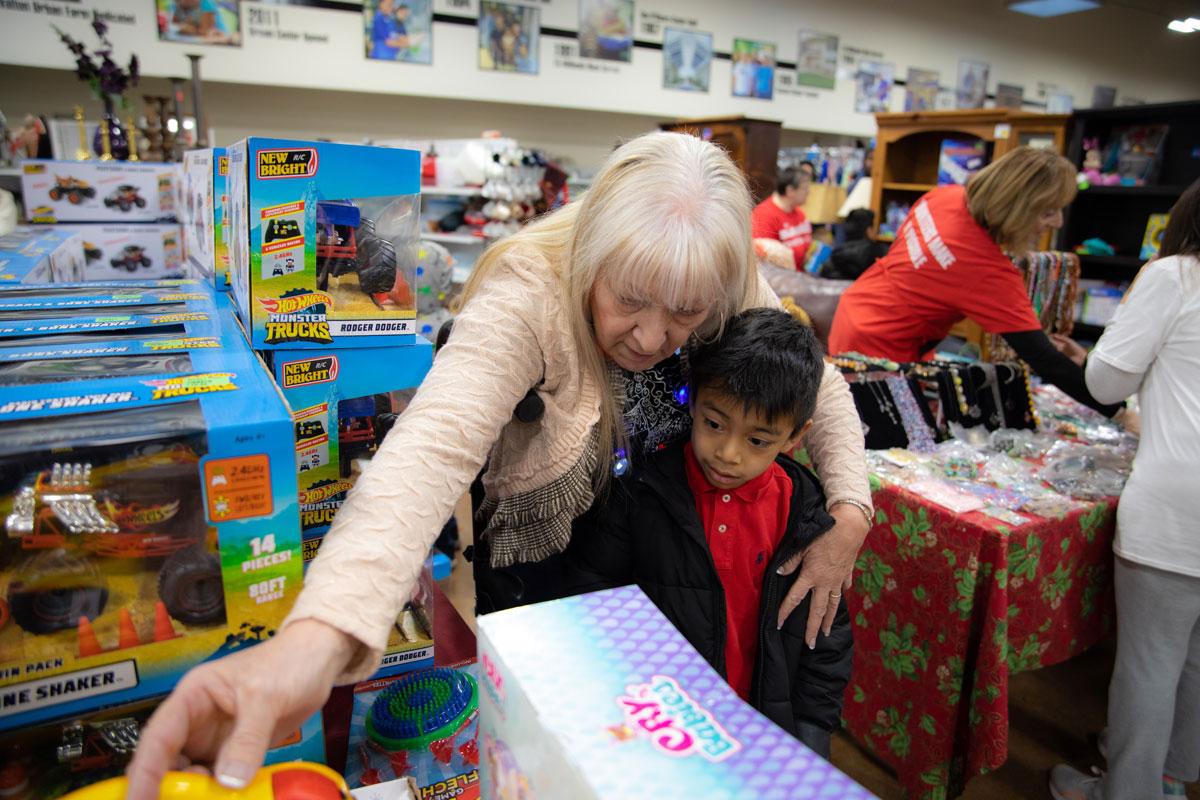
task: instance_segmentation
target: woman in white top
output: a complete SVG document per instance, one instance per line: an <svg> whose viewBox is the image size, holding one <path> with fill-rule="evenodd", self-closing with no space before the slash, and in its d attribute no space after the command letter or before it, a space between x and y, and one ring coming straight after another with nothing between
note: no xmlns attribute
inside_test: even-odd
<svg viewBox="0 0 1200 800"><path fill-rule="evenodd" d="M1159 258L1143 267L1113 321L1086 360L1087 387L1100 402L1115 402L1137 391L1141 405L1142 435L1131 476L1120 499L1117 536L1114 543L1118 638L1115 668L1110 688L1106 753L1109 771L1101 777L1087 776L1064 764L1051 772L1050 789L1056 799L1156 800L1185 795L1183 783L1200 779L1200 478L1196 477L1200 462L1200 180L1184 193L1171 212Z"/></svg>

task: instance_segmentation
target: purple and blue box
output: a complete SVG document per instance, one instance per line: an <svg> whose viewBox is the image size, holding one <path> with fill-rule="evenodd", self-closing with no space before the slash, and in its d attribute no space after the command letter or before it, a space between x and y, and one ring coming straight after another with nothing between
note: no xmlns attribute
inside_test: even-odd
<svg viewBox="0 0 1200 800"><path fill-rule="evenodd" d="M702 797L708 800L810 798L869 798L874 796L741 700L638 588L631 586L512 609L478 618L480 691L479 751L483 797L569 797L575 800L633 800L637 798Z"/></svg>

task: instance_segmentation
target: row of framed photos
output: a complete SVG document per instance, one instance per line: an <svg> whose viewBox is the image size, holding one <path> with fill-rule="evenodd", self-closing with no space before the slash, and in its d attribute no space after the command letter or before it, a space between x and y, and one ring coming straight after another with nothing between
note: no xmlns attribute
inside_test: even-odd
<svg viewBox="0 0 1200 800"><path fill-rule="evenodd" d="M484 70L537 75L540 69L540 8L521 4L480 0L478 20L478 67ZM433 32L432 0L363 0L364 54L369 59L418 64L432 64ZM239 0L157 0L159 38L190 43L237 45L241 43ZM634 45L634 0L579 0L578 55L583 58L630 62ZM712 33L665 27L662 38L663 67L662 84L665 89L709 93L714 52ZM907 75L905 110L916 111L950 107L982 108L987 98L989 64L963 59L950 103L936 71L910 68ZM773 100L776 85L777 51L776 43L735 37L730 51L732 96ZM818 31L799 30L796 68L785 80L787 85L833 90L838 78L839 36ZM890 110L890 96L896 80L894 64L867 60L851 61L852 65L841 73L855 82L855 109L866 114ZM996 94L996 105L1021 107L1023 87L999 84Z"/></svg>

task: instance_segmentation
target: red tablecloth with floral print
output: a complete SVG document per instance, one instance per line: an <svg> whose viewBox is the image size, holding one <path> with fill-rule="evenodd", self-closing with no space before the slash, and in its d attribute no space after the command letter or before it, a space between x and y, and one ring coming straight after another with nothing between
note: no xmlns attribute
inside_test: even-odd
<svg viewBox="0 0 1200 800"><path fill-rule="evenodd" d="M845 699L844 718L848 732L896 771L908 797L934 800L958 796L970 778L1001 766L1007 758L1008 678L1012 674L1062 662L1091 647L1110 631L1113 621L1111 545L1115 521L1115 500L1093 503L1057 519L1030 518L1030 523L1013 528L977 511L960 515L894 485L875 485L876 520L857 562L855 591L847 594L855 639L854 673Z"/></svg>

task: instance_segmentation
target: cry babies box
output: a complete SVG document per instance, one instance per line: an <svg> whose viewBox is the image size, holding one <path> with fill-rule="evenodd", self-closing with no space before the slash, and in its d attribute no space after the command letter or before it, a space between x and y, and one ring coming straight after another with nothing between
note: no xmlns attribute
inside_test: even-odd
<svg viewBox="0 0 1200 800"><path fill-rule="evenodd" d="M483 796L494 799L567 797L577 800L657 800L668 797L714 800L808 798L869 798L873 796L740 699L637 587L631 586L507 610L479 618L480 719L479 744Z"/></svg>

